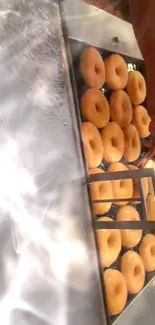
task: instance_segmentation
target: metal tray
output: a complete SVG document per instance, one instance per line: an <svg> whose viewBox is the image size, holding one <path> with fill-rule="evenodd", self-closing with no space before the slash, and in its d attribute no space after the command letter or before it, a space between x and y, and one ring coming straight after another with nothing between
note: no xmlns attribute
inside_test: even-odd
<svg viewBox="0 0 155 325"><path fill-rule="evenodd" d="M71 58L70 63L70 71L72 82L74 98L76 110L76 114L79 122L79 133L81 138L80 129L80 124L83 120L81 116L80 107L80 100L83 94L88 87L84 82L80 73L80 58L81 54L85 47L87 47L90 45L71 38L69 40ZM146 273L145 285L140 293L135 295L128 295L128 300L125 308L123 312L119 315L115 317L109 317L107 313L107 318L108 324L112 324L116 322L121 316L125 311L135 300L149 284L155 275L155 271ZM120 54L125 60L127 65L128 71L139 70L142 74L146 80L146 72L144 62L145 61L137 59L124 55ZM116 262L111 265L110 268L119 269L120 267L120 257L129 249L122 248L121 252ZM106 83L101 89L108 100L111 94L112 90L108 86ZM115 53L104 49L97 48L104 60L110 55ZM106 215L114 219L116 215L118 208L113 204L110 210ZM105 303L104 285L102 274L103 270L100 266L99 262L100 271L102 286L103 298ZM99 168L106 170L109 164L104 161L103 160ZM139 212L143 221L141 210L141 203L134 206ZM143 146L144 139L141 140L142 149L139 158L140 160L144 153ZM139 248L140 243L132 249L137 252ZM150 231L143 229L143 234L142 239L145 234ZM127 163L123 158L121 162L127 165ZM95 217L96 221L102 216L100 215ZM147 109L147 100L143 104ZM94 227L95 235L96 237L95 225L93 221ZM98 252L97 239L96 241L96 247ZM92 219L94 220L93 210L92 212ZM83 158L84 156L84 151L82 147ZM86 162L85 164L86 172L87 172ZM81 144L83 148L83 146L81 139ZM91 198L90 203L92 206ZM98 259L99 257L99 251L98 253ZM115 41L118 42L117 38ZM136 164L137 162L133 163Z"/></svg>

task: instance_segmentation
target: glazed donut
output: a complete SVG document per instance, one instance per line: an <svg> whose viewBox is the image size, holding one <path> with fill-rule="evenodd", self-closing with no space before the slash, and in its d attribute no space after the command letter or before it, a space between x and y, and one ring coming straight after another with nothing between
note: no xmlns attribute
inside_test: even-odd
<svg viewBox="0 0 155 325"><path fill-rule="evenodd" d="M145 100L146 96L146 83L144 78L142 74L138 71L131 71L128 76L127 91L131 100L132 104L137 105L141 104Z"/></svg>
<svg viewBox="0 0 155 325"><path fill-rule="evenodd" d="M139 182L137 178L133 179L133 197L134 199L138 198L136 199L140 198L140 189ZM149 188L148 187L148 180L147 178L143 178L142 181L143 181L144 191L144 196L146 200L146 196L147 198ZM138 170L138 168L136 166L132 165L128 165L129 170ZM138 204L139 202L140 201L136 201L136 203L134 200L133 204Z"/></svg>
<svg viewBox="0 0 155 325"><path fill-rule="evenodd" d="M107 269L103 274L104 285L105 289L105 296L108 313L111 316L115 316L121 313L123 310L126 304L127 300L127 287L126 282L123 276L118 270L114 269Z"/></svg>
<svg viewBox="0 0 155 325"><path fill-rule="evenodd" d="M98 130L92 123L88 122L84 122L83 124L82 122L82 135L84 146L85 153L89 169L90 168L95 168L99 166L102 160L103 156L103 145L102 140L100 134Z"/></svg>
<svg viewBox="0 0 155 325"><path fill-rule="evenodd" d="M149 136L150 134L149 128L151 120L150 116L149 116L147 111L143 106L139 105L140 106L136 106L133 111L133 119L132 123L134 124L138 131L140 138L144 138Z"/></svg>
<svg viewBox="0 0 155 325"><path fill-rule="evenodd" d="M120 161L123 155L124 149L124 135L122 130L118 124L114 122L110 122L106 127L101 130L101 136L103 144L104 149L103 158L105 161L110 163L112 162L116 162Z"/></svg>
<svg viewBox="0 0 155 325"><path fill-rule="evenodd" d="M150 272L155 270L155 236L151 234L146 234L143 238L143 239L140 245L139 252L143 262L144 266L146 272Z"/></svg>
<svg viewBox="0 0 155 325"><path fill-rule="evenodd" d="M123 275L126 281L128 292L131 294L137 294L143 288L145 280L145 271L143 263L141 258L137 252L129 250L121 257L121 272Z"/></svg>
<svg viewBox="0 0 155 325"><path fill-rule="evenodd" d="M92 88L96 88L100 89L103 85L105 82L105 67L104 62L100 54L96 49L92 47L85 48L81 56L80 65L80 70L83 78L85 82L88 86Z"/></svg>
<svg viewBox="0 0 155 325"><path fill-rule="evenodd" d="M114 199L128 199L132 198L133 194L133 184L132 179L122 179L118 180L114 180L112 181L113 195ZM114 163L109 166L107 171L109 172L126 171L129 169L123 164L121 163ZM128 202L128 201L126 202L115 202L115 205L122 206L122 205L126 205Z"/></svg>
<svg viewBox="0 0 155 325"><path fill-rule="evenodd" d="M132 117L132 112L133 112L131 103L130 99L128 95L125 91L121 90L119 90L114 92L113 92L111 96L109 101L110 107L111 119L115 122L119 124L122 128L127 126L131 123Z"/></svg>
<svg viewBox="0 0 155 325"><path fill-rule="evenodd" d="M111 200L113 199L112 185L111 181L103 181L99 182L95 182L91 183L90 188L90 192L91 198L93 201L96 200L100 200L104 199ZM110 210L112 203L110 202L107 203L103 202L101 203L93 203L93 210L95 215L101 215L106 213ZM96 168L92 169L90 169L90 175L95 174L101 173L105 173L102 169Z"/></svg>
<svg viewBox="0 0 155 325"><path fill-rule="evenodd" d="M141 144L137 129L136 128L134 125L130 124L130 125L123 129L124 133L124 138L125 146L124 153L124 157L128 162L132 162L138 159L139 156L141 151Z"/></svg>
<svg viewBox="0 0 155 325"><path fill-rule="evenodd" d="M123 89L126 87L128 78L128 74L126 62L124 60L121 56L117 54L114 54L110 56L105 60L106 81L106 82L110 88L111 88L114 90L118 90Z"/></svg>
<svg viewBox="0 0 155 325"><path fill-rule="evenodd" d="M127 248L132 248L136 246L140 241L142 237L142 230L121 230L121 233L122 245ZM133 206L129 205L125 206L120 207L117 213L116 217L116 221L140 221L140 217L138 212L137 211Z"/></svg>
<svg viewBox="0 0 155 325"><path fill-rule="evenodd" d="M105 229L101 230L97 230L97 243L98 241L100 259L102 267L107 267L114 263L118 257L121 250L121 239L120 230L116 229L108 230ZM112 219L108 217L103 217L97 220L99 221L103 221L114 222L113 219Z"/></svg>
<svg viewBox="0 0 155 325"><path fill-rule="evenodd" d="M147 207L148 219L150 221L155 221L155 198L153 194L149 194L147 197L146 202Z"/></svg>
<svg viewBox="0 0 155 325"><path fill-rule="evenodd" d="M94 88L86 90L81 100L81 112L84 119L88 121L93 123L97 128L101 128L105 127L108 123L110 118L110 111L108 102L106 98L100 90Z"/></svg>

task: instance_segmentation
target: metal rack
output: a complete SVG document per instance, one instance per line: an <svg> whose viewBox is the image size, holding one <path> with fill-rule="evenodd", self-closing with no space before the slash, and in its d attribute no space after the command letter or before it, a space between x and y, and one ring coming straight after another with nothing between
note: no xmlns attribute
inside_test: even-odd
<svg viewBox="0 0 155 325"><path fill-rule="evenodd" d="M110 172L112 173L107 172L102 174L98 174L90 175L88 179L88 184L90 184L94 182L107 181L111 180L110 181L126 179L138 179L139 183L140 191L140 197L138 198L122 199L96 200L92 202L95 203L100 203L105 202L105 203L109 202L113 203L118 202L124 202L128 201L129 203L133 203L138 201L139 204L141 204L141 217L142 221L136 221L126 222L128 221L120 222L116 222L113 224L104 221L100 222L98 221L96 224L96 229L141 229L147 231L155 230L155 221L148 221L148 213L146 205L144 190L143 182L143 178L151 178L153 186L154 192L155 194L155 174L154 169L149 168L151 169L142 169L129 171L115 172Z"/></svg>
<svg viewBox="0 0 155 325"><path fill-rule="evenodd" d="M131 25L120 20L90 6L81 2L79 3L66 0L62 6L63 15L66 19L65 23L64 34L66 36L65 43L67 51L70 74L74 99L75 108L79 131L79 137L80 135L80 125L81 121L78 109L78 98L76 92L74 73L72 63L72 57L69 43L75 40L85 43L91 44L100 48L104 48L113 51L119 52L141 60L142 57L136 42ZM89 191L89 187L93 182L97 182L109 180L126 179L134 179L138 177L140 189L140 198L135 200L141 204L141 221L137 222L119 222L111 223L97 220L96 221L92 211L92 225L94 229L141 229L147 231L155 230L155 222L147 222L147 210L144 196L144 192L142 178L147 177L152 179L153 186L155 186L155 178L153 169L148 170L129 171L125 172L97 174L98 175L92 175L87 178L87 169L85 164L86 178L84 185L88 186L88 193ZM122 316L128 317L127 314L130 309L129 304L122 315L116 319L111 320L114 322L119 320L119 324L121 324ZM104 288L102 282L102 270L99 268L103 297L104 311L105 311ZM108 316L104 319L104 324L111 323ZM82 141L80 138L81 150L83 157L84 155ZM109 200L102 200L100 201L94 201L94 203L109 202ZM133 203L135 199L124 200ZM146 289L153 275L147 281ZM116 37L116 35L119 42L112 42ZM110 24L105 24L105 19L107 23L109 16ZM96 249L97 245L96 234L94 232L96 243ZM111 27L111 19L115 23ZM129 302L135 302L135 297ZM89 202L91 207L91 200L89 195ZM117 35L115 30L119 31ZM116 202L116 199L111 202ZM95 306L93 306L93 307L95 311Z"/></svg>

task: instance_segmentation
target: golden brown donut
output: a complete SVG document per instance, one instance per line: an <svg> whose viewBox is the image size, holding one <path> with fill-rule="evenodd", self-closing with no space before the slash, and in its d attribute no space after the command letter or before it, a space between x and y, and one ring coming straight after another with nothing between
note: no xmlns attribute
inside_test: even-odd
<svg viewBox="0 0 155 325"><path fill-rule="evenodd" d="M105 161L110 163L113 162L117 162L121 160L123 155L124 149L124 135L122 130L118 124L114 122L110 122L106 127L101 130L101 136L103 144L104 149L103 158Z"/></svg>
<svg viewBox="0 0 155 325"><path fill-rule="evenodd" d="M102 229L104 230L97 230L97 240L98 242L100 259L102 267L107 267L114 263L118 257L121 250L121 239L120 230L116 229L112 230ZM108 217L103 217L97 220L99 221L103 221L114 222L113 219L112 219Z"/></svg>
<svg viewBox="0 0 155 325"><path fill-rule="evenodd" d="M148 220L151 221L155 221L155 198L153 194L149 194L146 200L147 210L148 216Z"/></svg>
<svg viewBox="0 0 155 325"><path fill-rule="evenodd" d="M113 180L112 183L113 191L113 195L114 199L128 199L132 198L133 194L133 184L132 179L121 179L119 180ZM114 163L109 166L107 171L109 172L126 171L129 169L123 164L121 163ZM115 202L115 205L122 206L127 204L129 202L127 201L123 202Z"/></svg>
<svg viewBox="0 0 155 325"><path fill-rule="evenodd" d="M134 252L136 251L128 250L121 258L121 272L123 275L126 281L128 292L131 294L136 294L143 288L145 280L145 271L143 263L141 258L138 253Z"/></svg>
<svg viewBox="0 0 155 325"><path fill-rule="evenodd" d="M147 111L143 106L139 105L140 106L136 106L133 111L133 119L132 123L134 124L138 131L140 138L144 138L149 136L150 135L150 131L149 128L151 120L150 116L149 116Z"/></svg>
<svg viewBox="0 0 155 325"><path fill-rule="evenodd" d="M82 75L85 82L89 87L94 88L100 89L103 85L105 82L105 67L104 62L99 52L93 47L87 47L83 52L81 56L80 65L80 70Z"/></svg>
<svg viewBox="0 0 155 325"><path fill-rule="evenodd" d="M82 122L82 135L84 146L85 153L87 161L88 167L91 168L95 168L99 166L102 160L103 156L103 152L104 152L102 140L100 134L98 130L92 123L88 122L84 122L83 124Z"/></svg>
<svg viewBox="0 0 155 325"><path fill-rule="evenodd" d="M115 316L121 313L123 310L126 304L127 300L127 287L126 282L123 276L118 270L114 269L108 269L103 273L103 277L105 289L105 296L108 313L111 316Z"/></svg>
<svg viewBox="0 0 155 325"><path fill-rule="evenodd" d="M121 90L119 90L114 92L113 92L110 98L109 103L110 107L111 119L122 127L122 128L127 126L131 123L132 117L133 112L131 103L130 99L128 95L125 91Z"/></svg>
<svg viewBox="0 0 155 325"><path fill-rule="evenodd" d="M145 268L146 272L150 272L155 270L155 236L151 234L146 234L143 239L140 245L139 251Z"/></svg>
<svg viewBox="0 0 155 325"><path fill-rule="evenodd" d="M154 194L153 185L152 180L153 179L148 177L147 179L148 181L148 193L150 194ZM144 166L144 168L153 168L155 171L155 163L152 159L148 159L150 160L147 160Z"/></svg>
<svg viewBox="0 0 155 325"><path fill-rule="evenodd" d="M120 55L116 54L112 54L112 55L108 57L105 61L106 79L108 86L114 90L118 90L123 89L126 87L128 78L128 74L126 62L124 60Z"/></svg>
<svg viewBox="0 0 155 325"><path fill-rule="evenodd" d="M110 111L108 102L106 98L100 90L94 88L86 90L81 100L81 112L84 119L88 121L93 123L97 128L101 128L105 127L108 123L110 118Z"/></svg>
<svg viewBox="0 0 155 325"><path fill-rule="evenodd" d="M140 189L139 182L137 178L136 178L134 179L133 180L133 197L134 199L139 198L140 198ZM142 182L143 181L144 190L144 194L145 200L148 194L149 189L148 186L148 180L147 178L143 178ZM132 165L128 165L129 170L138 170L138 168L136 166ZM133 204L137 204L140 202L138 201L134 201Z"/></svg>
<svg viewBox="0 0 155 325"><path fill-rule="evenodd" d="M127 91L131 100L132 104L137 105L141 104L145 100L146 96L146 83L144 78L142 74L138 71L131 71L128 76Z"/></svg>
<svg viewBox="0 0 155 325"><path fill-rule="evenodd" d="M142 230L121 230L121 233L122 245L127 248L132 248L136 246L140 241L142 237ZM137 211L134 207L130 205L126 205L119 208L119 209L116 216L116 221L140 221L140 217L138 212Z"/></svg>
<svg viewBox="0 0 155 325"><path fill-rule="evenodd" d="M138 159L139 156L141 151L141 144L138 132L135 126L131 124L130 125L126 127L123 129L124 133L125 148L124 151L124 157L128 162L132 162Z"/></svg>
<svg viewBox="0 0 155 325"><path fill-rule="evenodd" d="M113 198L112 185L111 181L103 181L99 182L95 182L91 183L90 188L91 199L94 200L100 200L105 199L109 200ZM106 203L104 202L100 203L93 203L93 210L95 215L99 215L107 213L110 209L112 204L111 202ZM93 168L95 169L90 169L90 175L95 174L101 173L105 173L103 170L98 168Z"/></svg>

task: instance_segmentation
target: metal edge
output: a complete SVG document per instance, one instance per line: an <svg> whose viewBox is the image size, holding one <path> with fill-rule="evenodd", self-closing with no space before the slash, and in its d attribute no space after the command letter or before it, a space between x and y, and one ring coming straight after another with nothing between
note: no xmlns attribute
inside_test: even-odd
<svg viewBox="0 0 155 325"><path fill-rule="evenodd" d="M100 296L101 310L103 318L103 324L106 325L110 322L107 323L108 319L107 308L105 308L105 297L103 284L102 277L102 271L100 267L99 259L99 255L97 243L97 238L95 230L95 218L93 218L92 206L90 197L89 193L89 189L86 183L88 169L86 165L86 161L85 159L81 133L80 128L81 130L81 120L76 112L74 100L76 100L73 95L72 89L71 78L71 71L72 67L71 56L68 40L68 35L67 33L65 17L63 9L63 3L61 0L59 3L60 19L60 23L62 28L61 43L62 55L64 64L64 68L66 81L66 85L68 96L69 104L73 122L73 130L76 142L78 152L79 156L80 167L84 172L84 182L82 182L85 186L84 194L85 196L85 202L88 202L92 228L92 237L95 245L96 257L99 279ZM81 154L82 151L82 156Z"/></svg>
<svg viewBox="0 0 155 325"><path fill-rule="evenodd" d="M127 55L134 58L143 59L137 42L134 33L133 29L131 24L120 19L104 11L82 1L74 0L64 0L63 3L64 12L67 19L66 24L69 37L75 39L85 42L91 45ZM113 43L113 39L118 37L119 41L118 45Z"/></svg>

